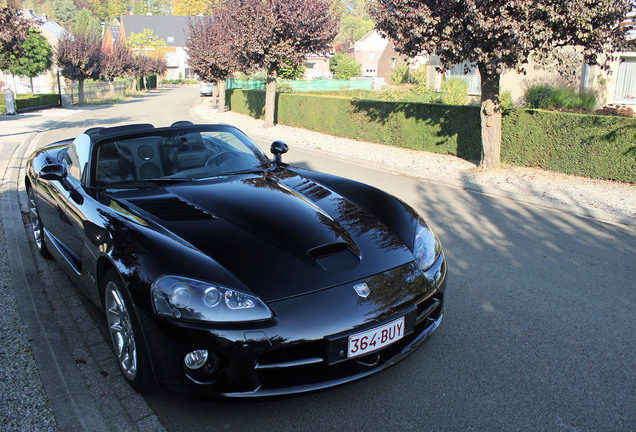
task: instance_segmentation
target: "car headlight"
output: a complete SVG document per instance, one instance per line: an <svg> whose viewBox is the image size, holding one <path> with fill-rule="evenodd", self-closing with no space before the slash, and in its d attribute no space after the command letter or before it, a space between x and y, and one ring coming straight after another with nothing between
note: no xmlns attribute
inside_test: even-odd
<svg viewBox="0 0 636 432"><path fill-rule="evenodd" d="M422 220L420 220L415 233L413 252L420 270L425 271L432 266L442 250L440 241L439 240L431 228Z"/></svg>
<svg viewBox="0 0 636 432"><path fill-rule="evenodd" d="M167 275L159 278L152 284L151 291L154 309L157 314L185 320L193 320L213 322L239 322L265 320L273 316L271 311L258 297L228 288L213 284L184 277Z"/></svg>

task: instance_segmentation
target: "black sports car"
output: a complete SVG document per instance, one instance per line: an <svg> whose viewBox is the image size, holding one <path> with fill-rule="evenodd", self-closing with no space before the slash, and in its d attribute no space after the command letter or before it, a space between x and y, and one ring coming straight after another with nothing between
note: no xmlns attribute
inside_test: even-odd
<svg viewBox="0 0 636 432"><path fill-rule="evenodd" d="M288 147L278 140L271 145L274 161L270 161L247 136L233 126L178 122L169 127L156 128L149 124L89 129L74 139L64 140L42 148L30 157L25 180L35 243L42 254L54 256L86 294L104 310L113 348L124 376L136 389L145 390L156 384L191 393L244 397L289 394L324 388L361 378L390 366L418 348L434 332L442 320L446 267L440 242L427 223L412 208L396 198L368 185L283 163L281 157Z"/></svg>

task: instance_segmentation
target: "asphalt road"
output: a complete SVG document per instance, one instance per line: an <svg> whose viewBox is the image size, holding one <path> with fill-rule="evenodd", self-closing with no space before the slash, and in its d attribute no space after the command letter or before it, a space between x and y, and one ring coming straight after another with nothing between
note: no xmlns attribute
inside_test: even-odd
<svg viewBox="0 0 636 432"><path fill-rule="evenodd" d="M633 228L599 222L546 208L541 208L445 185L395 175L374 167L331 159L317 152L299 151L292 146L284 161L361 180L393 193L417 208L435 227L448 257L447 317L434 337L417 353L381 374L341 387L308 395L263 401L225 401L192 399L160 390L145 396L168 431L258 430L263 431L304 430L549 431L636 431L636 252L636 232ZM38 137L40 144L74 135L87 127L125 122L150 122L160 126L191 117L186 108L197 100L197 89L156 91L151 97L81 114Z"/></svg>

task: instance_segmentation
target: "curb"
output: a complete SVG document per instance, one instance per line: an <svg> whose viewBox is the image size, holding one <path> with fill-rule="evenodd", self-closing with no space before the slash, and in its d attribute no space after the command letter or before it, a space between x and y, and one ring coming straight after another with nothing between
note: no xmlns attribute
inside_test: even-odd
<svg viewBox="0 0 636 432"><path fill-rule="evenodd" d="M32 133L15 149L6 167L2 166L0 171L5 174L1 189L9 198L3 202L2 209L7 251L11 251L10 269L15 293L21 315L24 321L40 376L59 429L65 431L104 431L165 430L144 398L129 386L120 372L110 346L105 340L99 324L94 321L87 308L96 309L70 281L62 269L55 261L44 259L35 251L33 242L27 234L30 227L26 195L22 183L24 162L31 150L37 147L38 134ZM71 117L74 113L45 126L50 127Z"/></svg>

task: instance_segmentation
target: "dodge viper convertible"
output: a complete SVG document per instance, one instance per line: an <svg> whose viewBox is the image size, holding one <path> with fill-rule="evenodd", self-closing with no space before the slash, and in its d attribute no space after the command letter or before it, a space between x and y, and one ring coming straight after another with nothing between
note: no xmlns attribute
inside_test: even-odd
<svg viewBox="0 0 636 432"><path fill-rule="evenodd" d="M89 129L74 139L63 140L40 149L29 158L25 180L35 245L41 254L53 256L87 295L103 310L112 346L123 375L140 392L158 385L189 394L237 397L274 396L322 389L364 377L391 366L421 346L438 327L443 317L446 262L440 243L430 226L408 204L365 184L283 163L287 145L277 140L271 145L272 161L241 131L229 125L197 125L183 121L160 129L148 124Z"/></svg>

